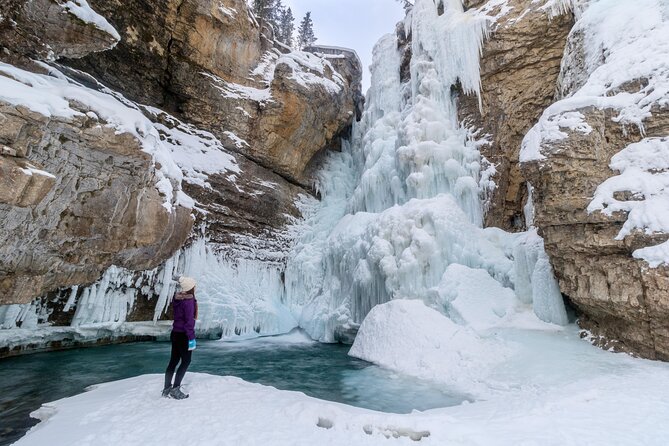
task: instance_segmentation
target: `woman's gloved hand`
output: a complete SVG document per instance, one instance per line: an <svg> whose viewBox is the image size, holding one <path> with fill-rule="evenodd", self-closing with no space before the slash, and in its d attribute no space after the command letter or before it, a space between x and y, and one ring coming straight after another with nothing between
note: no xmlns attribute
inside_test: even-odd
<svg viewBox="0 0 669 446"><path fill-rule="evenodd" d="M190 340L189 339L188 346L188 350L191 351L196 349L196 340L194 339Z"/></svg>

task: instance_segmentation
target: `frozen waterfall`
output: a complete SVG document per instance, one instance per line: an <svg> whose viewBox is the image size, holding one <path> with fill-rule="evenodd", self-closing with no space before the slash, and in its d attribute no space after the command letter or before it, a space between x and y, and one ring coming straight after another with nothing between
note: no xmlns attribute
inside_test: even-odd
<svg viewBox="0 0 669 446"><path fill-rule="evenodd" d="M421 299L449 316L459 324L490 326L532 305L538 318L561 325L567 322L563 301L537 232L510 234L494 228L482 229L483 203L490 183L482 172L484 163L476 143L458 123L452 88L458 84L464 91L479 94L479 53L487 28L485 17L465 12L459 0L446 1L444 14L440 16L433 0L418 0L403 25L412 36L411 80L402 84L400 77L401 56L396 35L385 35L375 47L372 80L362 121L355 125L352 139L343 152L332 154L318 181L323 201L308 217L305 231L290 256L286 271L286 301L301 326L314 338L326 342L335 340L335 331L358 326L373 306L394 299ZM468 294L477 287L490 295L482 301Z"/></svg>

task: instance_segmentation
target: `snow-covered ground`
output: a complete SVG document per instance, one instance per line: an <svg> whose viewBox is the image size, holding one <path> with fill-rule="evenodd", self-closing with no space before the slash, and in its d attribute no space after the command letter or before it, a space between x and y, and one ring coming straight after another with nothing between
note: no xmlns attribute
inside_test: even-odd
<svg viewBox="0 0 669 446"><path fill-rule="evenodd" d="M602 351L579 339L575 328L501 329L495 334L495 344L504 344L504 348L469 349L469 342L452 342L434 330L448 319L436 312L423 324L427 309L419 301L396 301L383 305L383 312L403 311L405 323L412 330L400 330L405 343L392 342L395 326L386 323L375 335L376 357L380 362L402 357L400 368L409 373L429 372L447 387L451 375L448 359L459 353L472 362L469 371L456 362L457 372L464 377L478 376L479 394L472 403L404 415L382 413L315 399L298 392L283 391L234 378L188 373L184 384L191 396L183 401L160 398L163 375L148 375L96 386L84 394L46 404L32 415L43 420L15 445L158 445L162 446L190 444L205 445L376 445L413 444L417 438L422 444L445 445L556 445L580 444L597 446L666 445L669 440L669 386L669 365ZM488 375L475 369L485 362L493 365ZM430 361L423 361L418 352L423 352Z"/></svg>

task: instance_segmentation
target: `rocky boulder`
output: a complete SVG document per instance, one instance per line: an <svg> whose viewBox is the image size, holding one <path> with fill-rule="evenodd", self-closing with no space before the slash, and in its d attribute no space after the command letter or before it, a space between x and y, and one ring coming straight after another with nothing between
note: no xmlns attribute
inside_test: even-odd
<svg viewBox="0 0 669 446"><path fill-rule="evenodd" d="M0 6L0 51L5 52L5 57L12 54L17 58L23 56L44 60L54 60L61 57L77 58L96 51L103 51L115 45L120 38L117 32L105 19L94 12L85 1L43 0L6 0Z"/></svg>

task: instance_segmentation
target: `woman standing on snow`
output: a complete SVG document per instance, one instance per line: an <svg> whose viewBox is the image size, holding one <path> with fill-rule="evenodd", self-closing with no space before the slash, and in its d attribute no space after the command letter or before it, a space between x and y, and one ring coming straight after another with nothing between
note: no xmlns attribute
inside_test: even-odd
<svg viewBox="0 0 669 446"><path fill-rule="evenodd" d="M165 385L162 393L162 397L171 397L175 399L184 399L190 396L181 391L180 386L191 360L192 352L196 347L195 333L194 328L198 310L197 301L195 297L195 290L196 282L193 278L182 276L179 280L181 292L175 293L173 300L174 321L171 336L171 357L165 373ZM176 371L176 377L172 385L172 379L179 361L181 363Z"/></svg>

